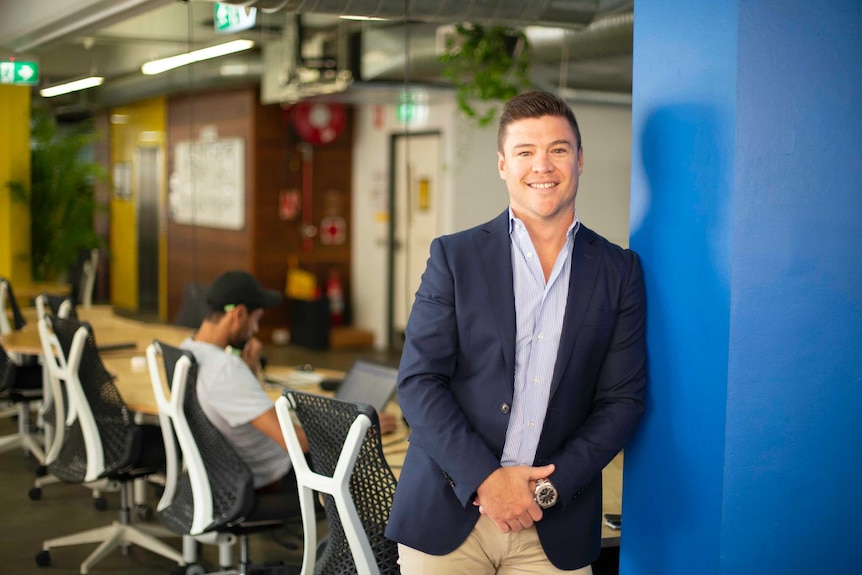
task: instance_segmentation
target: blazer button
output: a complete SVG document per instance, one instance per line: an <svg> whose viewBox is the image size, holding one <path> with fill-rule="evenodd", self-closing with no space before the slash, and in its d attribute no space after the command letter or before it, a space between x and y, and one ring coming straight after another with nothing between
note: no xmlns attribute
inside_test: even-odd
<svg viewBox="0 0 862 575"><path fill-rule="evenodd" d="M500 411L504 414L508 414L510 410L510 405L507 403L502 403L500 406Z"/></svg>

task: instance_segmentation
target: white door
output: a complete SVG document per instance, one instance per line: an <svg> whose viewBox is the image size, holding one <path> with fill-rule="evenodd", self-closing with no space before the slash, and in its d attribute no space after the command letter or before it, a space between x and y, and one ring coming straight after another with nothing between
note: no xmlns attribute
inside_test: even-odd
<svg viewBox="0 0 862 575"><path fill-rule="evenodd" d="M439 172L439 163L441 139L439 133L396 135L394 141L394 204L392 212L394 216L394 241L390 243L394 252L393 256L391 345L400 348L409 315L427 260L430 244L436 235L441 193L441 180Z"/></svg>

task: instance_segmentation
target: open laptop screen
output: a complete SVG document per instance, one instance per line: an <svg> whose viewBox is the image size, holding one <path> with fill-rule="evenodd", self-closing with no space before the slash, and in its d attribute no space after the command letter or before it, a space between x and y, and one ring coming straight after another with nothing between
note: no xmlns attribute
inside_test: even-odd
<svg viewBox="0 0 862 575"><path fill-rule="evenodd" d="M339 386L335 396L338 399L351 402L358 402L370 404L380 413L396 392L398 371L396 367L361 359L355 361L343 381Z"/></svg>

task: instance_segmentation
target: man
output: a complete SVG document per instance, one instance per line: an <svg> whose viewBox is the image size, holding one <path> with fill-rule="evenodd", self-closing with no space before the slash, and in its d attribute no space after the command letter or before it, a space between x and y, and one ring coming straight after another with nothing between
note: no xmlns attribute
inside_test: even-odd
<svg viewBox="0 0 862 575"><path fill-rule="evenodd" d="M264 289L255 277L245 271L228 271L219 276L210 287L207 296L208 312L196 333L182 343L181 347L192 352L199 366L197 396L204 413L219 431L228 439L251 470L255 489L264 492L286 489L296 489L289 458L286 454L286 445L273 404L258 380L262 344L255 336L265 308L281 304L282 296L276 291ZM301 428L297 429L303 449L307 451L307 444ZM228 345L235 353L225 352Z"/></svg>
<svg viewBox="0 0 862 575"><path fill-rule="evenodd" d="M208 312L196 333L180 345L192 352L199 366L197 396L202 409L212 423L232 444L251 470L255 489L263 493L285 489L293 493L297 492L289 458L285 452L287 448L272 401L261 386L258 377L262 344L255 336L265 308L279 305L283 299L279 292L264 289L255 277L245 271L228 271L219 276L210 287L207 294ZM388 433L395 429L395 417L387 413L379 415L381 432ZM308 449L304 431L297 426L297 432L304 451ZM228 346L235 353L225 353Z"/></svg>
<svg viewBox="0 0 862 575"><path fill-rule="evenodd" d="M578 222L575 201L584 159L577 121L566 103L549 93L531 92L515 97L504 106L498 132L498 170L509 191L510 208L493 220L476 228L434 240L408 324L399 372L398 400L412 431L386 534L398 543L402 574L561 573L589 574L601 547L601 469L617 454L632 435L642 413L645 382L645 296L638 256L610 243Z"/></svg>

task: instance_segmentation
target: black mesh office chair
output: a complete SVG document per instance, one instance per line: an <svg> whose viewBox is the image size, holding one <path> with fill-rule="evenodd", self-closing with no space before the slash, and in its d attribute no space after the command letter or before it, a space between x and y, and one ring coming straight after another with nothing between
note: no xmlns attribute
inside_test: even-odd
<svg viewBox="0 0 862 575"><path fill-rule="evenodd" d="M44 461L44 452L42 446L30 428L31 402L38 401L42 399L42 367L35 363L26 363L20 366L0 345L0 398L10 402L15 407L18 418L18 429L16 433L0 437L0 452L5 452L20 448L34 455L40 462Z"/></svg>
<svg viewBox="0 0 862 575"><path fill-rule="evenodd" d="M102 479L110 479L119 483L121 498L119 519L110 525L44 541L42 551L35 557L39 566L50 565L50 548L90 543L101 543L80 566L81 573L87 573L91 566L119 546L124 548L134 544L183 564L181 553L164 543L156 535L168 534L165 530L131 524L130 500L133 480L157 472L164 464L164 451L160 432L156 426L137 425L114 384L113 377L102 364L90 325L71 319L44 317L39 322L40 336L60 349L59 353L46 353L44 358L54 378L64 382L68 401L67 416L57 457L48 464L52 474L69 483L88 483Z"/></svg>
<svg viewBox="0 0 862 575"><path fill-rule="evenodd" d="M0 401L12 407L0 409L0 416L6 417L17 416L19 432L0 438L0 452L5 452L19 447L32 455L43 465L45 458L45 454L41 443L30 428L30 413L34 403L42 400L42 378L37 356L8 353L2 349L0 373ZM0 335L21 329L27 324L22 314L15 298L11 283L6 279L0 276ZM13 315L11 323L6 311L7 303Z"/></svg>
<svg viewBox="0 0 862 575"><path fill-rule="evenodd" d="M0 277L0 334L5 334L20 329L27 323L21 312L14 294L11 283L5 277ZM13 320L10 324L6 311L7 304L12 312Z"/></svg>
<svg viewBox="0 0 862 575"><path fill-rule="evenodd" d="M43 488L49 485L61 482L59 478L48 473L48 464L57 458L62 441L67 413L65 408L68 404L64 385L62 381L53 380L50 367L50 362L46 360L43 377L47 377L47 383L43 385L42 405L40 411L44 429L45 461L37 467L34 485L28 492L28 497L34 501L41 500L43 493ZM50 316L77 319L75 304L71 297L41 293L35 299L38 320ZM102 490L116 491L118 487L116 483L106 480L88 486L92 489L94 507L99 510L106 510L108 506L107 500L102 494ZM50 340L42 341L43 355L63 353L59 345L53 348ZM58 363L65 364L65 357ZM57 450L52 448L57 442ZM40 332L40 341L43 336Z"/></svg>
<svg viewBox="0 0 862 575"><path fill-rule="evenodd" d="M201 542L219 545L220 565L223 573L247 574L251 567L248 551L248 535L255 532L279 528L296 517L287 517L290 508L289 497L286 493L255 493L251 471L224 436L216 429L204 413L197 399L197 363L190 352L156 341L147 348L148 367L159 410L159 417L167 455L166 488L157 508L159 520L174 533L190 536ZM238 570L233 570L231 548L238 538L240 543L240 558ZM185 559L188 564L197 561L196 553L187 551ZM162 366L165 376L162 380Z"/></svg>
<svg viewBox="0 0 862 575"><path fill-rule="evenodd" d="M373 407L297 391L287 391L276 403L276 409L295 471L301 499L305 542L302 575L399 574L397 544L384 536L397 481L383 455L378 416ZM330 531L327 543L320 557L316 557L316 517L312 507L316 490L322 494ZM308 437L309 459L303 454L290 415L292 409Z"/></svg>
<svg viewBox="0 0 862 575"><path fill-rule="evenodd" d="M185 284L183 291L183 295L180 306L174 321L174 325L196 329L199 327L208 310L207 297L209 286L192 282Z"/></svg>

